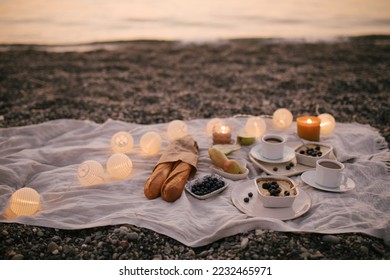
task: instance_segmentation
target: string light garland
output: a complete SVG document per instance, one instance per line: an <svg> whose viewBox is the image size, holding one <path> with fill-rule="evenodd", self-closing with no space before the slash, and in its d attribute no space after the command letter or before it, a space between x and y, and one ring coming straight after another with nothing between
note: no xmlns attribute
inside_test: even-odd
<svg viewBox="0 0 390 280"><path fill-rule="evenodd" d="M129 153L133 149L134 141L132 135L127 132L123 131L121 131L114 134L111 139L111 147L114 153Z"/></svg>
<svg viewBox="0 0 390 280"><path fill-rule="evenodd" d="M187 131L187 127L186 123L180 120L174 120L169 123L167 130L167 136L170 141L183 137L188 134Z"/></svg>
<svg viewBox="0 0 390 280"><path fill-rule="evenodd" d="M264 120L260 117L256 117L252 116L253 117L249 117L245 125L245 132L250 136L252 136L258 138L262 136L265 133L266 129L266 124Z"/></svg>
<svg viewBox="0 0 390 280"><path fill-rule="evenodd" d="M156 132L150 131L151 132L147 132L143 135L142 136L140 140L140 146L143 153L150 156L158 154L160 152L162 145L162 139L160 135Z"/></svg>
<svg viewBox="0 0 390 280"><path fill-rule="evenodd" d="M287 128L291 125L293 120L293 116L291 112L288 109L284 108L278 108L273 114L272 120L275 127L282 129Z"/></svg>
<svg viewBox="0 0 390 280"><path fill-rule="evenodd" d="M107 171L111 176L112 178L119 179L124 179L130 176L131 172L132 172L133 164L131 160L126 154L122 153L116 153L112 155L111 155L107 161L106 165Z"/></svg>
<svg viewBox="0 0 390 280"><path fill-rule="evenodd" d="M32 216L38 212L40 208L40 196L38 192L34 189L29 187L25 187L18 190L13 193L10 199L10 208L13 213L17 216Z"/></svg>
<svg viewBox="0 0 390 280"><path fill-rule="evenodd" d="M102 165L98 162L94 160L87 160L80 164L77 171L77 176L80 184L84 186L88 186L93 185L100 184L104 182L104 169Z"/></svg>

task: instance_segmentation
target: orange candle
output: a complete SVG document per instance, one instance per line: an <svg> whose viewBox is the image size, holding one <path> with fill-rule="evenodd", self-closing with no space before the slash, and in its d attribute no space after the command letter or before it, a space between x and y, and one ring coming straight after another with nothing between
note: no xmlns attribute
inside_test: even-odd
<svg viewBox="0 0 390 280"><path fill-rule="evenodd" d="M297 130L298 136L304 139L311 141L319 141L320 139L320 127L321 121L322 120L317 117L313 116L302 116L297 118Z"/></svg>
<svg viewBox="0 0 390 280"><path fill-rule="evenodd" d="M216 144L230 144L231 142L231 129L229 126L220 124L218 124L214 126L213 131L213 143Z"/></svg>

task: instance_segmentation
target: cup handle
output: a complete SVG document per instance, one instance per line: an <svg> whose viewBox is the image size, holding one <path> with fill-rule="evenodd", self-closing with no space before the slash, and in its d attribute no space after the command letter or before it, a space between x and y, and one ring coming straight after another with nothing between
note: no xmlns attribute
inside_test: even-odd
<svg viewBox="0 0 390 280"><path fill-rule="evenodd" d="M348 177L347 176L345 172L341 172L342 176L342 181L341 179L340 187L342 185L346 185Z"/></svg>

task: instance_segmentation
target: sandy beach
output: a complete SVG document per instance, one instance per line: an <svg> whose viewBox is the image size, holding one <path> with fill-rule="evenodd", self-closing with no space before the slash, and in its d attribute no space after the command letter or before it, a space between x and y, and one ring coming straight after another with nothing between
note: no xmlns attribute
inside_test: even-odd
<svg viewBox="0 0 390 280"><path fill-rule="evenodd" d="M240 114L257 115L271 115L276 109L284 107L289 109L295 117L304 114L331 113L338 122L355 122L372 126L390 143L390 36L370 36L346 39L330 42L314 42L253 39L224 41L209 43L185 43L165 41L136 41L89 45L65 48L39 46L13 45L1 46L0 58L0 127L14 127L40 123L50 120L66 118L88 120L102 123L109 119L142 124L164 123L176 119L188 120L201 118L228 117ZM131 225L121 225L70 231L15 224L0 224L0 254L2 259L375 259L390 259L390 245L382 240L357 233L330 235L299 233L281 233L259 229L229 237L200 248L190 248L172 239L149 230Z"/></svg>

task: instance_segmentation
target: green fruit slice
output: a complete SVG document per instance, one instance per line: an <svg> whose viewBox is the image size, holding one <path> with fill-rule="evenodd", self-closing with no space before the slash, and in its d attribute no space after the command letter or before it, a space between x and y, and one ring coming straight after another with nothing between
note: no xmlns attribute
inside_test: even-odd
<svg viewBox="0 0 390 280"><path fill-rule="evenodd" d="M238 136L237 134L237 142L242 145L251 145L256 142L256 137L243 134L239 134Z"/></svg>
<svg viewBox="0 0 390 280"><path fill-rule="evenodd" d="M212 146L213 147L219 150L225 154L226 155L230 154L231 153L240 149L241 148L240 145L236 144L217 144Z"/></svg>

